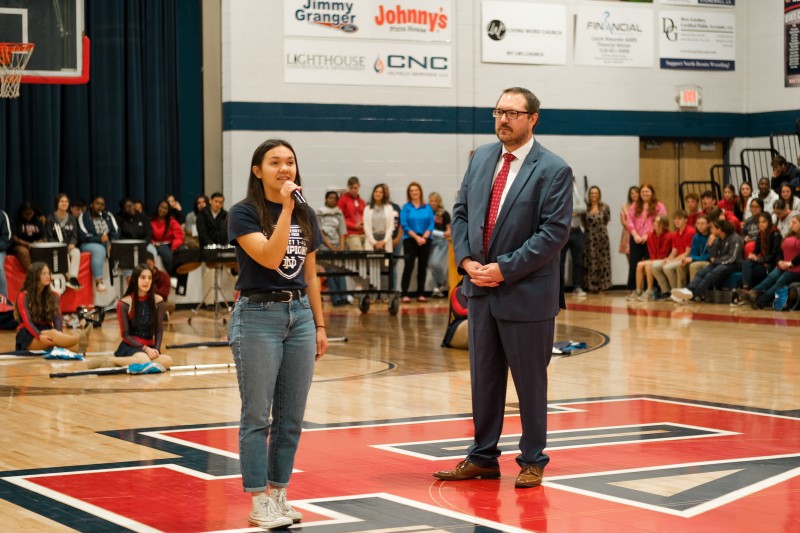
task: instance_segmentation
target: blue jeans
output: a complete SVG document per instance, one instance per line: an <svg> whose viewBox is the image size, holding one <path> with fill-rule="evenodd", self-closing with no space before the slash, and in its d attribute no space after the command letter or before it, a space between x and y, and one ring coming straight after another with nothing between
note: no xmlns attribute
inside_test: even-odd
<svg viewBox="0 0 800 533"><path fill-rule="evenodd" d="M162 244L157 247L158 256L160 256L164 267L164 271L171 275L172 275L173 252L171 246L167 244Z"/></svg>
<svg viewBox="0 0 800 533"><path fill-rule="evenodd" d="M7 281L4 266L6 256L6 252L0 252L0 294L7 298L8 296L7 285Z"/></svg>
<svg viewBox="0 0 800 533"><path fill-rule="evenodd" d="M763 308L771 306L774 300L774 296L778 289L789 285L800 280L800 273L790 272L775 267L764 280L752 289L758 292L757 302L759 306Z"/></svg>
<svg viewBox="0 0 800 533"><path fill-rule="evenodd" d="M333 275L326 277L328 290L331 292L338 292L341 294L331 294L331 300L334 305L338 305L342 303L347 303L347 297L344 293L346 290L346 285L344 277Z"/></svg>
<svg viewBox="0 0 800 533"><path fill-rule="evenodd" d="M91 253L91 268L93 277L95 280L103 278L104 272L104 266L107 256L107 249L105 244L92 242L79 244L82 251Z"/></svg>
<svg viewBox="0 0 800 533"><path fill-rule="evenodd" d="M270 486L283 487L288 485L299 440L307 398L313 375L316 352L316 331L308 297L288 302L249 303L249 297L241 296L235 306L229 326L229 337L235 363L242 405L239 434L241 470L244 490L248 492L263 492Z"/></svg>
<svg viewBox="0 0 800 533"><path fill-rule="evenodd" d="M432 276L433 288L444 289L444 292L448 292L448 260L447 256L449 244L447 239L440 237L431 237L431 251L428 265Z"/></svg>

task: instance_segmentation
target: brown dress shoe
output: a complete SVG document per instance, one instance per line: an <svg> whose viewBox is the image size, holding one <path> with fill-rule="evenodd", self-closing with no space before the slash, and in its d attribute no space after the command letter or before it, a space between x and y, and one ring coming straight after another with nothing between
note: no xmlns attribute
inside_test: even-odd
<svg viewBox="0 0 800 533"><path fill-rule="evenodd" d="M458 481L478 478L485 479L496 479L500 477L500 472L499 468L483 468L472 463L467 460L463 460L457 464L456 468L451 470L438 471L432 474L436 478L447 481Z"/></svg>
<svg viewBox="0 0 800 533"><path fill-rule="evenodd" d="M540 486L543 478L543 468L531 465L527 465L522 468L518 476L515 481L515 487L520 488L528 488Z"/></svg>

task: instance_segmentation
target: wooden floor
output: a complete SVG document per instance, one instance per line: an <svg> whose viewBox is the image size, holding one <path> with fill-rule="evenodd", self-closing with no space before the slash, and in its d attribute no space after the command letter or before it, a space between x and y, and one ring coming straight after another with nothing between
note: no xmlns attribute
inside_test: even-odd
<svg viewBox="0 0 800 533"><path fill-rule="evenodd" d="M514 490L516 440L520 430L513 389L509 392L500 480L441 483L429 473L456 464L471 436L468 356L465 351L440 348L449 310L443 300L404 305L395 317L380 303L362 315L355 307L326 309L329 336L347 336L348 342L335 342L317 367L290 495L304 515L308 531L615 531L800 531L800 315L708 304L628 303L622 293L568 299L569 309L558 318L557 340L584 341L589 347L570 356L554 358L550 366L550 463L543 488ZM242 493L238 472L236 428L240 406L235 371L218 369L139 376L84 376L51 380L49 373L82 369L86 363L3 356L0 360L3 423L0 435L0 531L247 531L248 496ZM206 312L188 323L189 311L174 312L165 344L224 340L227 328ZM176 365L232 362L229 348L168 349ZM113 315L91 337L89 354L114 350L119 341ZM13 350L13 333L2 332L0 348Z"/></svg>

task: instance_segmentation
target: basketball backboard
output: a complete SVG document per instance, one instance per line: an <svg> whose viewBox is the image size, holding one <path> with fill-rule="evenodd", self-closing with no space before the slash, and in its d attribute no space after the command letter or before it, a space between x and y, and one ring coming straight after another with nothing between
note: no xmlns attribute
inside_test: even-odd
<svg viewBox="0 0 800 533"><path fill-rule="evenodd" d="M84 0L0 0L0 42L29 42L35 45L23 78L23 83L85 83L88 79L88 59L88 42L84 43Z"/></svg>

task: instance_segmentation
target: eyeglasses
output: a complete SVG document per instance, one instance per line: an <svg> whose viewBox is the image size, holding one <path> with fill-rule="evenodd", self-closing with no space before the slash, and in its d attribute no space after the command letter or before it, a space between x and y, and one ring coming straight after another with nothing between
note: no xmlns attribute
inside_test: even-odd
<svg viewBox="0 0 800 533"><path fill-rule="evenodd" d="M495 118L501 118L504 114L508 120L516 120L522 114L529 115L533 113L522 111L512 110L492 109L492 116Z"/></svg>

